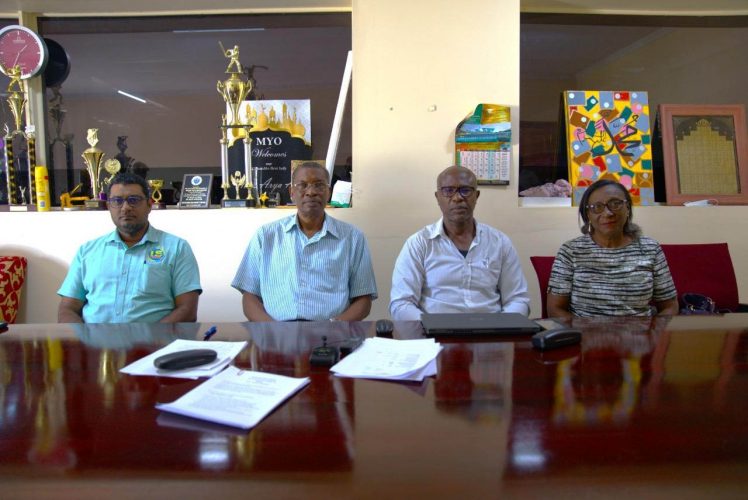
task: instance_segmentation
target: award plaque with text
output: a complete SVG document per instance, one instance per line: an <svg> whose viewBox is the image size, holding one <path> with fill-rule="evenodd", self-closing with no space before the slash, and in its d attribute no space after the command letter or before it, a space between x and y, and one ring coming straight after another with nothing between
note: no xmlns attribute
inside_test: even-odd
<svg viewBox="0 0 748 500"><path fill-rule="evenodd" d="M179 208L194 209L201 209L210 208L211 192L213 174L188 174L184 176L180 198Z"/></svg>

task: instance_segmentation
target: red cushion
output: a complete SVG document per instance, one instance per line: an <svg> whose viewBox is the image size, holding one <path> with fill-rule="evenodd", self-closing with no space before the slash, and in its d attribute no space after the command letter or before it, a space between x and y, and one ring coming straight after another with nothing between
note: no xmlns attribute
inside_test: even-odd
<svg viewBox="0 0 748 500"><path fill-rule="evenodd" d="M714 300L718 309L738 310L739 299L737 281L727 243L716 243L712 244L662 244L679 298L685 293L697 293L708 296Z"/></svg>
<svg viewBox="0 0 748 500"><path fill-rule="evenodd" d="M27 265L27 260L25 257L11 256L4 256L0 258L0 320L10 323L14 323L17 315L20 301L20 292L25 279L25 273Z"/></svg>
<svg viewBox="0 0 748 500"><path fill-rule="evenodd" d="M556 257L550 256L531 256L530 259L537 275L540 292L542 308L542 318L547 318L547 288L552 267Z"/></svg>

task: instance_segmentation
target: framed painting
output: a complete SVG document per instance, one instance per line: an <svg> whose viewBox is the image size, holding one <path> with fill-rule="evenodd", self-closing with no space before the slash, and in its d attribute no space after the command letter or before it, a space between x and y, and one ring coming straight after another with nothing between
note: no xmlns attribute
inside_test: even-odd
<svg viewBox="0 0 748 500"><path fill-rule="evenodd" d="M619 182L628 190L635 205L654 205L654 184L649 111L647 91L634 91L574 90L563 92L562 111L565 115L566 149L568 156L569 178L572 188L572 203L577 206L588 186L598 180L607 179Z"/></svg>
<svg viewBox="0 0 748 500"><path fill-rule="evenodd" d="M745 109L744 105L688 105L662 104L659 108L662 137L663 158L667 205L676 205L699 200L709 200L712 204L733 205L748 205L748 150L746 130Z"/></svg>

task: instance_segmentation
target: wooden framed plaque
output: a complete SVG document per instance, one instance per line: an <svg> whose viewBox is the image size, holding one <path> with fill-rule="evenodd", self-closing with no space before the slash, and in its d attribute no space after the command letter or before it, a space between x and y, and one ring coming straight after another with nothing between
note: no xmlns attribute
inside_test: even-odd
<svg viewBox="0 0 748 500"><path fill-rule="evenodd" d="M183 178L183 182L180 197L179 208L198 209L210 208L211 192L213 174L186 174Z"/></svg>
<svg viewBox="0 0 748 500"><path fill-rule="evenodd" d="M748 205L748 151L745 112L744 105L685 105L661 104L660 112L666 195L667 205L681 205L685 202L701 200L711 200L715 203L725 205Z"/></svg>

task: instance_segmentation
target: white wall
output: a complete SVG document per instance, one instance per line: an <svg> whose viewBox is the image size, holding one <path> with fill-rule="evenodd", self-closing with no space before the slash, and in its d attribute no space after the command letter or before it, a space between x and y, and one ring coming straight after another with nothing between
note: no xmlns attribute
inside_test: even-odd
<svg viewBox="0 0 748 500"><path fill-rule="evenodd" d="M353 96L353 154L356 167L354 208L333 211L333 215L361 227L368 236L381 297L374 304L371 318L386 316L392 265L406 237L440 215L433 196L436 174L452 162L454 126L481 101L511 105L515 131L519 118L519 0L474 0L458 3L446 0L378 1L357 0L353 2L354 89ZM108 213L56 213L0 213L0 254L24 254L30 259L28 286L21 317L24 322L55 322L57 301L55 292L79 243L112 229ZM204 290L199 309L199 321L230 321L242 319L239 294L228 286L251 233L261 224L289 213L285 210L237 210L181 211L152 212L153 225L189 239L200 264ZM574 208L519 208L516 194L517 160L509 187L483 187L476 217L505 231L516 244L533 296L533 312L539 314L540 302L535 277L528 258L532 255L553 255L562 242L578 234ZM729 242L743 300L748 301L748 220L746 207L636 207L635 218L646 234L666 243Z"/></svg>

